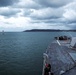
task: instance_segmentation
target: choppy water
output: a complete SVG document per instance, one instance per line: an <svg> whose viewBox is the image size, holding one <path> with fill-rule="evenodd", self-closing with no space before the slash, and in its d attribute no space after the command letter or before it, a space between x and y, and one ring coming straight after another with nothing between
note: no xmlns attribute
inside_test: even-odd
<svg viewBox="0 0 76 75"><path fill-rule="evenodd" d="M64 32L66 33L62 32L16 32L18 33L9 32L5 33L7 32L3 33L5 34L0 33L0 75L40 75L42 74L43 60L43 54L46 50L46 49L49 44L50 43L52 42L54 37L57 36L61 35L66 34L70 36L75 36L76 34L75 32L66 32L68 33Z"/></svg>

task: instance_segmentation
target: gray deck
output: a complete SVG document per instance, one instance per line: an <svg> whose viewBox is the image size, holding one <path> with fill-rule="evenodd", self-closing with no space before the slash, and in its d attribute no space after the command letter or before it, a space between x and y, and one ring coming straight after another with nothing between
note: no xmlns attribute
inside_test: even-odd
<svg viewBox="0 0 76 75"><path fill-rule="evenodd" d="M61 72L64 72L64 74L62 75L72 75L71 73L71 68L73 70L74 68L74 72L76 71L76 67L75 69L76 63L76 58L75 60L76 56L75 53L76 55L76 50L72 50L70 47L69 49L67 45L68 43L67 42L63 42L63 43L59 41L60 44L57 43L57 41L54 41L54 42L50 44L46 51L46 53L48 56L47 60L46 61L46 62L51 64L52 68L52 72L56 75L61 75ZM74 75L76 75L75 73L73 75ZM73 53L74 53L74 54L73 55ZM68 74L66 74L66 73L67 73ZM73 71L72 71L72 72L73 72ZM70 74L69 74L69 73L70 73Z"/></svg>

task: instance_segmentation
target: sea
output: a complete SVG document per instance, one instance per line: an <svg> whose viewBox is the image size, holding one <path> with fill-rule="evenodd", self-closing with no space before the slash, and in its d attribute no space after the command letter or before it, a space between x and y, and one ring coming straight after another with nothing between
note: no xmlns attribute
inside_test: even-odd
<svg viewBox="0 0 76 75"><path fill-rule="evenodd" d="M67 35L73 37L74 35L74 37L76 36L76 32L3 32L5 33L0 32L0 75L42 75L43 63L43 53L47 51L46 50L49 45L54 39L54 37L63 35Z"/></svg>

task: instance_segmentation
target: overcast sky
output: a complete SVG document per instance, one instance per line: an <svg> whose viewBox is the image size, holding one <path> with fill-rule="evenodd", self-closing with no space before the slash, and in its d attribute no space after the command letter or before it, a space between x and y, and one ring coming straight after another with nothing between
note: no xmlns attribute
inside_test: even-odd
<svg viewBox="0 0 76 75"><path fill-rule="evenodd" d="M29 29L76 29L76 0L0 0L0 31L4 30L5 31L23 31Z"/></svg>

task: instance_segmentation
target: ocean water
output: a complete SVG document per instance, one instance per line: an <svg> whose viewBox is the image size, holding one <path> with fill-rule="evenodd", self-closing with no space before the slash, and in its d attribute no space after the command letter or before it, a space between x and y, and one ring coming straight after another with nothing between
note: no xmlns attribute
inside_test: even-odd
<svg viewBox="0 0 76 75"><path fill-rule="evenodd" d="M4 34L0 33L0 75L42 75L43 61L43 54L46 50L47 46L53 41L55 36L63 35L76 36L76 33L74 32L5 32Z"/></svg>

